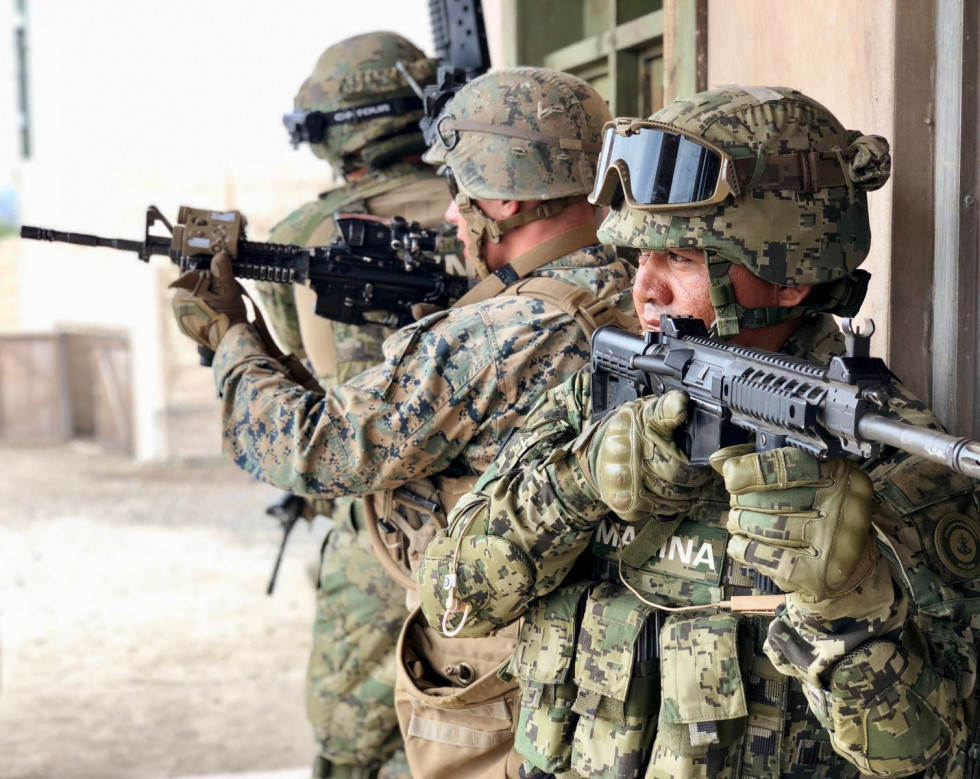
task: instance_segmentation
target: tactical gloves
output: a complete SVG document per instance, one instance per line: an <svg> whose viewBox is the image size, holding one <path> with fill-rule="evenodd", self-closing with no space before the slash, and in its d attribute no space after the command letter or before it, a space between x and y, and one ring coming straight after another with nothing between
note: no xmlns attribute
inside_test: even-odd
<svg viewBox="0 0 980 779"><path fill-rule="evenodd" d="M212 258L210 271L192 271L184 274L169 286L176 289L172 304L179 330L199 344L214 350L232 325L247 322L247 312L243 296L244 290L234 277L230 257L221 251Z"/></svg>
<svg viewBox="0 0 980 779"><path fill-rule="evenodd" d="M727 525L731 538L727 551L736 559L770 577L783 591L797 593L803 603L813 603L848 593L871 572L880 555L871 535L872 486L869 477L846 460L822 462L804 451L789 447L756 453L748 445L720 450L711 457L712 466L723 475L732 502Z"/></svg>
<svg viewBox="0 0 980 779"><path fill-rule="evenodd" d="M871 638L897 636L907 611L907 604L891 578L889 568L880 555L871 526L873 489L869 476L845 459L823 462L795 447L755 453L750 445L719 450L711 459L712 466L724 476L731 503L727 527L731 536L727 550L733 558L771 578L787 595L787 603L770 625L765 651L779 671L820 689L838 662Z"/></svg>
<svg viewBox="0 0 980 779"><path fill-rule="evenodd" d="M673 441L673 434L687 419L688 396L681 391L672 391L661 397L640 399L623 405L593 440L595 466L591 469L598 490L606 504L624 521L634 522L656 515L676 516L686 512L700 497L711 476L710 469L694 467Z"/></svg>

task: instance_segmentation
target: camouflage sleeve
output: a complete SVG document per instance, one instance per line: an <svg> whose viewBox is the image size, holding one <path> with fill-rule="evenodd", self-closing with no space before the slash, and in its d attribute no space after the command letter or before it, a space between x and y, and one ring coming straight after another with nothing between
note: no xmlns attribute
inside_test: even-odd
<svg viewBox="0 0 980 779"><path fill-rule="evenodd" d="M452 332L427 330L423 321L398 333L385 343L385 362L322 394L305 390L291 379L282 364L266 354L258 334L248 324L233 327L219 345L214 362L215 379L222 406L224 451L244 470L273 485L298 494L334 497L388 488L444 470L464 449L500 398L494 351L482 345L492 342L482 317L461 318Z"/></svg>
<svg viewBox="0 0 980 779"><path fill-rule="evenodd" d="M454 582L460 598L473 609L461 636L483 635L520 617L533 599L552 591L563 580L592 537L593 530L608 509L582 472L579 458L595 428L585 424L590 409L589 374L581 370L563 384L549 391L535 404L524 425L510 440L471 494L463 497L449 517L449 529L431 542L417 576L422 607L431 624L440 624L445 610L447 581Z"/></svg>
<svg viewBox="0 0 980 779"><path fill-rule="evenodd" d="M834 749L868 775L905 776L924 770L928 776L961 776L969 745L966 701L975 691L977 659L972 626L966 603L976 597L977 575L980 571L980 516L977 483L943 467L897 451L864 465L875 485L874 520L883 554L878 590L888 587L892 597L877 600L878 608L870 609L859 591L819 614L801 609L793 600L771 625L765 651L782 672L802 680L812 710L828 730ZM922 403L901 395L892 402L893 413L918 425L939 428L941 424Z"/></svg>

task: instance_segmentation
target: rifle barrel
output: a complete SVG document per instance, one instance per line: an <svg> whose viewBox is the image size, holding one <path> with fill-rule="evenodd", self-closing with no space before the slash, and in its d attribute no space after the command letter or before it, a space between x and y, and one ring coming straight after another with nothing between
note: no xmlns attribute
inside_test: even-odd
<svg viewBox="0 0 980 779"><path fill-rule="evenodd" d="M91 247L102 247L125 251L132 251L142 256L147 248L142 241L111 238L105 238L93 235L60 231L26 225L21 228L21 238L27 239L66 243ZM167 254L168 246L164 246L162 242L159 246L153 245L149 247L149 254Z"/></svg>
<svg viewBox="0 0 980 779"><path fill-rule="evenodd" d="M934 430L887 418L875 413L866 413L859 419L857 428L860 435L865 438L895 447L904 451L947 466L974 479L980 479L980 441L951 435Z"/></svg>

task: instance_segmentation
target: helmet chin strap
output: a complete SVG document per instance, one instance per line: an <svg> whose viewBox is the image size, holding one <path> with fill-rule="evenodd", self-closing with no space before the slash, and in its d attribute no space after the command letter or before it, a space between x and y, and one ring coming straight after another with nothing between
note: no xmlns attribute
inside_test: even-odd
<svg viewBox="0 0 980 779"><path fill-rule="evenodd" d="M704 256L709 275L709 291L710 301L715 312L715 319L710 328L710 333L715 336L726 339L737 335L740 329L740 318L745 310L736 300L734 287L729 276L729 270L731 263L708 250L704 250Z"/></svg>
<svg viewBox="0 0 980 779"><path fill-rule="evenodd" d="M467 228L463 240L470 257L475 265L479 278L486 278L491 273L483 253L483 248L487 240L497 244L505 234L511 232L528 223L556 215L572 204L586 200L586 195L574 195L540 202L533 208L522 211L500 220L494 220L488 217L473 200L463 192L459 192L455 198L456 207L465 220Z"/></svg>
<svg viewBox="0 0 980 779"><path fill-rule="evenodd" d="M715 320L709 330L712 335L726 340L732 338L742 330L762 328L778 325L789 320L800 318L819 309L806 305L788 307L776 306L748 308L737 302L734 286L728 274L732 263L705 249L705 259L708 267L710 283L709 292L711 302L715 312Z"/></svg>
<svg viewBox="0 0 980 779"><path fill-rule="evenodd" d="M465 221L466 230L462 238L468 254L476 269L478 277L482 280L491 274L483 252L483 245L488 232L488 226L493 223L479 207L465 193L459 192L455 198L457 209ZM495 242L500 240L499 234Z"/></svg>
<svg viewBox="0 0 980 779"><path fill-rule="evenodd" d="M709 292L711 302L715 312L715 320L709 330L712 335L727 340L743 330L768 327L816 313L828 313L840 316L855 316L866 294L870 274L859 269L840 279L816 285L807 298L798 305L790 307L778 306L747 308L737 302L734 287L729 276L731 262L705 249L705 259L708 267L710 283Z"/></svg>

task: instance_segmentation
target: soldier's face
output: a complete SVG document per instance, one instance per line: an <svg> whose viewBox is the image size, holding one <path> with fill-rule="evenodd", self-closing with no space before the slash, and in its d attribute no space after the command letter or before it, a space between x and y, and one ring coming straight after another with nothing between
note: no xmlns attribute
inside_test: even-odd
<svg viewBox="0 0 980 779"><path fill-rule="evenodd" d="M659 330L660 315L691 316L704 320L709 326L714 321L714 310L710 301L708 272L701 252L689 250L672 250L668 251L644 251L639 258L639 268L633 287L633 300L636 311L645 330Z"/></svg>
<svg viewBox="0 0 980 779"><path fill-rule="evenodd" d="M677 249L668 251L648 251L640 254L639 267L633 289L634 306L645 330L659 330L659 321L662 314L677 316L691 316L701 319L710 326L716 316L710 300L710 279L702 251ZM732 264L729 269L729 276L735 291L736 300L747 308L797 304L809 292L809 287L787 288L774 284L754 275L740 265ZM782 332L776 334L773 346L769 339L760 340L758 336L767 336L767 327L760 331L740 333L734 340L748 345L778 348Z"/></svg>

